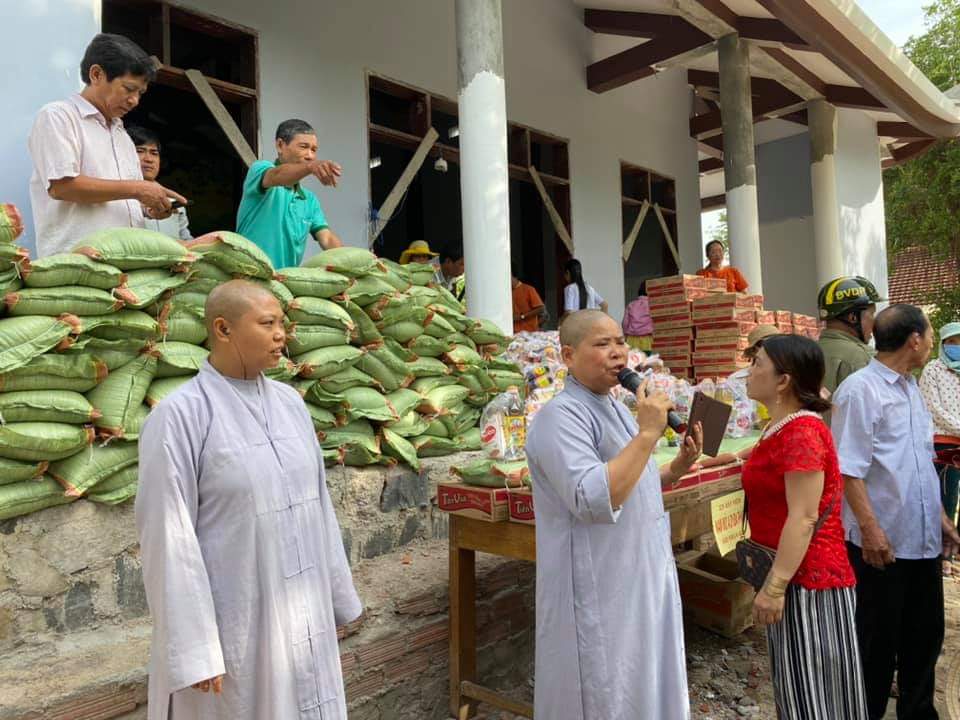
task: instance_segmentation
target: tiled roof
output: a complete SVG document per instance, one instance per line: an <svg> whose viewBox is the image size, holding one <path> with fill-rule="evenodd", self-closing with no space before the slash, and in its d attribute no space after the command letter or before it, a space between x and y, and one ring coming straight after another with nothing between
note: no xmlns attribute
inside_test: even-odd
<svg viewBox="0 0 960 720"><path fill-rule="evenodd" d="M889 299L891 303L906 303L918 305L929 304L931 296L941 290L955 287L960 283L956 258L941 258L933 256L926 246L914 246L905 248L894 256L891 262L892 270L889 276Z"/></svg>

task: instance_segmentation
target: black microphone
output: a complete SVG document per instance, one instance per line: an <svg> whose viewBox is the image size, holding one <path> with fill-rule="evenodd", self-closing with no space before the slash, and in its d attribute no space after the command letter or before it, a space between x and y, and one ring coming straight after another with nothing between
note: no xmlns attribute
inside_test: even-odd
<svg viewBox="0 0 960 720"><path fill-rule="evenodd" d="M622 387L635 394L640 387L643 381L643 377L638 373L628 367L624 367L618 374L618 380ZM667 425L678 434L686 433L687 425L675 411L671 410L667 412Z"/></svg>

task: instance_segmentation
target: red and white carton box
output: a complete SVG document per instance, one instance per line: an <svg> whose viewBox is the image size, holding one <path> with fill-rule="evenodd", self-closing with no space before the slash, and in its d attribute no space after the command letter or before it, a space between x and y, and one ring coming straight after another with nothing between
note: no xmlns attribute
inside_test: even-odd
<svg viewBox="0 0 960 720"><path fill-rule="evenodd" d="M708 290L697 288L686 288L678 292L673 292L649 296L649 304L651 309L664 306L676 305L691 301L695 299L703 297L709 294Z"/></svg>
<svg viewBox="0 0 960 720"><path fill-rule="evenodd" d="M707 288L707 278L696 275L682 275L669 276L658 278L651 278L646 281L646 289L648 294L651 298L660 295L675 293L680 293L690 289L696 289L703 290Z"/></svg>
<svg viewBox="0 0 960 720"><path fill-rule="evenodd" d="M670 352L664 350L659 352L660 358L666 366L672 369L689 367L693 365L692 352L689 350L682 350Z"/></svg>
<svg viewBox="0 0 960 720"><path fill-rule="evenodd" d="M755 310L753 296L736 293L714 293L701 298L698 298L693 301L693 310L708 308L725 307Z"/></svg>
<svg viewBox="0 0 960 720"><path fill-rule="evenodd" d="M775 324L782 325L793 324L793 314L791 311L777 310L775 313Z"/></svg>
<svg viewBox="0 0 960 720"><path fill-rule="evenodd" d="M694 371L692 367L682 367L680 368L670 368L670 373L676 378L688 381L694 380L695 376Z"/></svg>
<svg viewBox="0 0 960 720"><path fill-rule="evenodd" d="M736 363L743 360L742 351L735 349L717 350L707 350L694 352L692 356L693 363L695 367L706 365L715 365L727 363Z"/></svg>
<svg viewBox="0 0 960 720"><path fill-rule="evenodd" d="M653 337L654 344L659 339L664 340L670 338L681 338L693 341L695 334L692 326L684 326L686 327L666 328L655 328Z"/></svg>
<svg viewBox="0 0 960 720"><path fill-rule="evenodd" d="M681 300L680 302L671 304L665 304L655 305L651 304L649 312L655 323L658 318L678 315L684 313L689 314L692 310L691 305L691 301Z"/></svg>
<svg viewBox="0 0 960 720"><path fill-rule="evenodd" d="M746 296L750 302L751 306L754 310L763 310L764 296L761 294L751 294Z"/></svg>
<svg viewBox="0 0 960 720"><path fill-rule="evenodd" d="M723 350L736 350L741 352L745 350L749 347L749 343L748 338L740 335L736 336L719 337L696 338L694 352L702 351Z"/></svg>
<svg viewBox="0 0 960 720"><path fill-rule="evenodd" d="M509 493L506 487L502 488L493 488L473 486L458 482L438 483L437 490L437 500L438 508L442 511L491 522L501 522L508 520L509 510Z"/></svg>
<svg viewBox="0 0 960 720"><path fill-rule="evenodd" d="M819 322L815 317L798 313L793 313L793 323L796 329L797 328L819 329Z"/></svg>
<svg viewBox="0 0 960 720"><path fill-rule="evenodd" d="M794 334L795 329L793 323L776 323L775 326L781 334Z"/></svg>
<svg viewBox="0 0 960 720"><path fill-rule="evenodd" d="M689 328L693 328L693 322L690 312L657 318L653 318L654 324L654 335L656 335L664 330L670 329Z"/></svg>
<svg viewBox="0 0 960 720"><path fill-rule="evenodd" d="M746 338L757 326L755 322L751 321L749 322L726 322L704 323L697 326L696 331L696 336L698 340L712 338L737 338L742 337Z"/></svg>
<svg viewBox="0 0 960 720"><path fill-rule="evenodd" d="M738 362L693 365L695 373L698 378L715 377L724 377L746 367L749 367L749 363L744 361L736 361Z"/></svg>
<svg viewBox="0 0 960 720"><path fill-rule="evenodd" d="M723 293L727 292L727 281L722 278L705 278L705 287L709 293Z"/></svg>
<svg viewBox="0 0 960 720"><path fill-rule="evenodd" d="M531 525L535 524L534 500L532 489L527 487L522 488L517 488L509 490L509 520L512 522Z"/></svg>
<svg viewBox="0 0 960 720"><path fill-rule="evenodd" d="M693 351L693 341L687 338L681 337L677 338L673 337L659 338L655 336L652 345L653 351L658 353L684 351Z"/></svg>
<svg viewBox="0 0 960 720"><path fill-rule="evenodd" d="M692 319L695 327L721 322L726 323L753 323L755 319L755 310L747 308L737 308L729 306L719 306L694 309L692 313Z"/></svg>
<svg viewBox="0 0 960 720"><path fill-rule="evenodd" d="M773 325L776 321L776 316L774 311L770 310L755 310L756 322L758 324L762 324Z"/></svg>

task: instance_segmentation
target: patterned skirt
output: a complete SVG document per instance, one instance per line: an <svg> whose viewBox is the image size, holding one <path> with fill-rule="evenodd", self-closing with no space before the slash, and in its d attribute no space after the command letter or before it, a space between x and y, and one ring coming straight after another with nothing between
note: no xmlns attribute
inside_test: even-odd
<svg viewBox="0 0 960 720"><path fill-rule="evenodd" d="M864 720L868 718L866 698L855 625L855 588L811 590L792 584L787 589L783 620L767 627L768 648L778 720Z"/></svg>

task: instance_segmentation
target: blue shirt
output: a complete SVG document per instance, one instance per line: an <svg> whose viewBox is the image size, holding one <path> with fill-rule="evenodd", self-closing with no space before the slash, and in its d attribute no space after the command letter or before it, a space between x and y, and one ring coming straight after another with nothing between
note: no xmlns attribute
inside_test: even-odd
<svg viewBox="0 0 960 720"><path fill-rule="evenodd" d="M292 187L276 186L264 189L262 185L263 175L277 163L260 159L251 166L244 181L243 194L238 210L237 221L237 232L254 242L268 255L276 269L298 266L303 258L307 237L329 226L316 196L298 183Z"/></svg>
<svg viewBox="0 0 960 720"><path fill-rule="evenodd" d="M901 375L874 358L866 367L847 377L836 392L831 427L839 457L841 474L863 480L877 520L891 544L895 557L903 559L930 559L938 557L942 551L941 503L938 477L933 465L934 448L932 419L924 403L915 378ZM862 537L859 526L849 505L844 502L844 520L848 541L862 547Z"/></svg>

